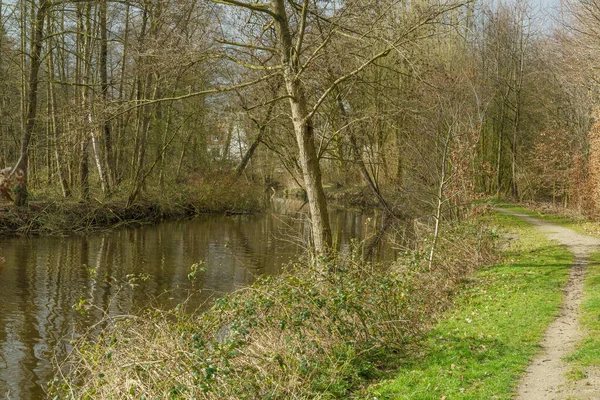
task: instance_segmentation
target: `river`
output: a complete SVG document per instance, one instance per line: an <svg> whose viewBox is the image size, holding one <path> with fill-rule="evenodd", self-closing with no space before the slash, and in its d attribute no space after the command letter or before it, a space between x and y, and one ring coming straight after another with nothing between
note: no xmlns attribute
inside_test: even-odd
<svg viewBox="0 0 600 400"><path fill-rule="evenodd" d="M260 275L278 273L282 267L302 253L309 228L298 202L277 200L273 205L271 212L257 215L202 215L186 220L162 222L157 225L118 229L84 236L14 238L0 238L0 368L0 396L11 399L44 399L44 388L52 376L52 363L62 358L69 349L69 342L76 335L100 321L105 313L112 315L131 314L149 306L172 307L188 298L193 307L207 305L216 296L249 285ZM377 214L340 210L331 210L331 223L336 247L347 254L358 241L374 237L382 223ZM374 255L379 260L395 258L393 246L383 240ZM188 278L191 266L198 262L207 269L192 283ZM133 281L134 285L122 284Z"/></svg>

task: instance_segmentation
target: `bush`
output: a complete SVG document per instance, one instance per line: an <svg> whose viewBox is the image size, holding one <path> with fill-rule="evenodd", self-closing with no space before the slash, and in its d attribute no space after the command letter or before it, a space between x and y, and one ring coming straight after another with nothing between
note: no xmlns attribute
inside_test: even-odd
<svg viewBox="0 0 600 400"><path fill-rule="evenodd" d="M217 300L210 311L196 315L179 310L150 311L141 317L112 321L98 338L84 336L76 342L71 358L66 361L51 389L53 396L78 398L105 398L281 399L346 398L367 382L381 374L388 361L402 357L408 345L423 332L436 314L446 307L461 281L470 271L490 259L490 236L473 226L464 226L449 233L439 248L454 255L427 272L418 251L407 255L403 262L387 268L378 268L350 260L323 261L316 266L306 262L295 265L279 276L263 278L250 287Z"/></svg>

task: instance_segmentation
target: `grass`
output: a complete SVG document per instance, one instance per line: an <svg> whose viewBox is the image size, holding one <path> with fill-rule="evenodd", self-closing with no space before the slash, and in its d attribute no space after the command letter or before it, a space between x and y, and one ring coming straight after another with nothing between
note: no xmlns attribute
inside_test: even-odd
<svg viewBox="0 0 600 400"><path fill-rule="evenodd" d="M596 221L594 221L589 218L567 209L555 208L548 206L539 205L533 209L526 208L522 206L498 201L494 201L494 205L514 211L526 214L553 223L572 229L581 234L600 237L600 224Z"/></svg>
<svg viewBox="0 0 600 400"><path fill-rule="evenodd" d="M397 376L372 388L373 396L378 399L512 399L519 378L531 359L539 350L539 343L548 324L555 318L563 297L560 289L566 284L572 256L565 248L550 242L518 218L506 215L496 215L497 222L519 237L504 255L504 262L477 274L473 282L457 301L455 306L424 339L423 345L414 349L412 357L407 357Z"/></svg>
<svg viewBox="0 0 600 400"><path fill-rule="evenodd" d="M594 369L600 368L600 251L591 257L591 262L588 267L584 287L584 296L581 308L581 324L586 332L586 336L576 347L575 352L566 360L572 363L572 369L570 376L573 380L578 380L586 378L590 369Z"/></svg>
<svg viewBox="0 0 600 400"><path fill-rule="evenodd" d="M584 286L584 295L580 311L580 322L585 333L583 340L577 345L573 354L565 359L572 364L569 376L572 380L581 380L587 378L591 370L600 368L600 251L590 256L590 263L587 268ZM550 222L558 224L574 230L582 234L600 237L600 223L578 216L570 215L563 213L532 211L515 205L502 204L503 207L528 214Z"/></svg>

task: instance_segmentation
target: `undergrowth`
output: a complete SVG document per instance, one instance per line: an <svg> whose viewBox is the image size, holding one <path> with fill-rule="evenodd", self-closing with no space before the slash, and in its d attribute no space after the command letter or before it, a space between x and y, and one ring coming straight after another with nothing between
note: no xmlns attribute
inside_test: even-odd
<svg viewBox="0 0 600 400"><path fill-rule="evenodd" d="M447 231L439 245L438 256L432 270L426 268L425 249L408 252L392 267L374 267L354 259L322 260L316 265L304 262L291 266L281 275L263 278L250 287L217 300L210 311L200 314L188 313L180 309L166 311L152 310L139 317L109 320L109 327L98 336L92 334L84 335L75 342L72 354L60 367L49 393L57 398L124 399L176 398L181 399L299 399L364 398L366 385L397 363L441 312L446 309L471 272L492 258L492 235L477 224L465 224Z"/></svg>
<svg viewBox="0 0 600 400"><path fill-rule="evenodd" d="M149 189L144 196L131 205L127 205L126 192L119 192L106 199L92 198L85 202L64 198L33 195L27 208L16 208L8 205L0 208L0 235L64 234L118 227L122 225L131 225L157 222L164 219L186 217L201 213L249 213L261 211L265 206L264 190L260 185L239 183L233 186L224 183L200 184L192 186L169 187L163 190Z"/></svg>

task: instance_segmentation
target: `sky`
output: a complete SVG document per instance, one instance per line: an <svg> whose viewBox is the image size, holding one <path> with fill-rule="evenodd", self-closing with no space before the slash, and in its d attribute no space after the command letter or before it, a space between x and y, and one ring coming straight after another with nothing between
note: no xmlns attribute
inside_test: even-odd
<svg viewBox="0 0 600 400"><path fill-rule="evenodd" d="M520 1L521 2L529 3L531 7L532 16L537 26L541 26L543 30L551 30L552 27L560 21L561 15L561 3L571 1L577 1L575 0L475 0L488 5L507 4L514 4Z"/></svg>

